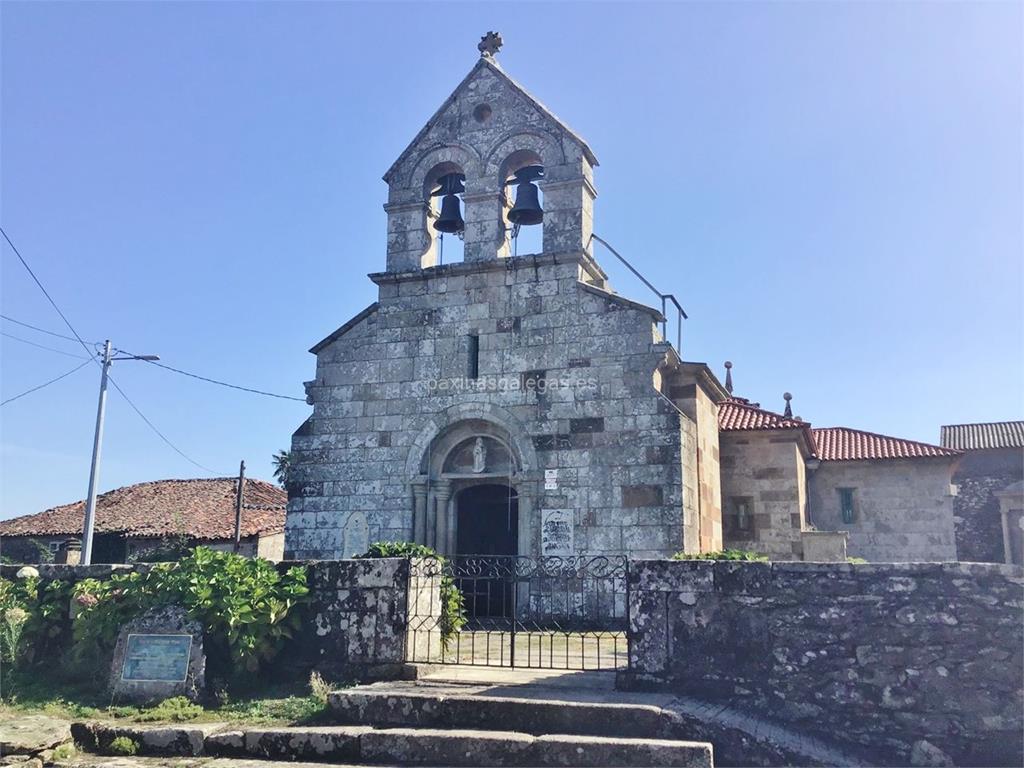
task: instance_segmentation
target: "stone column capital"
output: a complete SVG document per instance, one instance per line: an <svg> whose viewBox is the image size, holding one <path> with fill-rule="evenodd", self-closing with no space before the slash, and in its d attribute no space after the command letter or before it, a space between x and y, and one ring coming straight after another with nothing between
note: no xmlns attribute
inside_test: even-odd
<svg viewBox="0 0 1024 768"><path fill-rule="evenodd" d="M426 478L421 478L410 481L410 483L413 493L416 498L425 498L427 494Z"/></svg>

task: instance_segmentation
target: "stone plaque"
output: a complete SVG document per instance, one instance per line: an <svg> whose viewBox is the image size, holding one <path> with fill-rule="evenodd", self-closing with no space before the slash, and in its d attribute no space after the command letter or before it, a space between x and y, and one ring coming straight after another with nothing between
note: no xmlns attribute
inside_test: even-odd
<svg viewBox="0 0 1024 768"><path fill-rule="evenodd" d="M544 490L556 490L558 486L557 479L557 469L545 470L545 481Z"/></svg>
<svg viewBox="0 0 1024 768"><path fill-rule="evenodd" d="M205 656L203 652L203 628L198 622L191 620L181 606L166 606L149 611L122 626L113 655L110 678L110 692L114 700L141 703L148 703L175 696L185 696L193 700L199 699L205 684Z"/></svg>
<svg viewBox="0 0 1024 768"><path fill-rule="evenodd" d="M186 681L193 637L189 634L128 634L121 676L123 680L150 682L181 682Z"/></svg>
<svg viewBox="0 0 1024 768"><path fill-rule="evenodd" d="M369 546L369 536L368 523L365 515L360 511L351 513L342 531L342 558L348 558L365 553Z"/></svg>
<svg viewBox="0 0 1024 768"><path fill-rule="evenodd" d="M572 509L543 509L542 513L541 528L541 551L543 556L568 556L574 554L574 522Z"/></svg>

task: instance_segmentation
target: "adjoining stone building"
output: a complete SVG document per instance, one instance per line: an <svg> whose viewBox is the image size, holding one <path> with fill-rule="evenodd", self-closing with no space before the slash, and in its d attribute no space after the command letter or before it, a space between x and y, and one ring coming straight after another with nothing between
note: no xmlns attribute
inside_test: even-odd
<svg viewBox="0 0 1024 768"><path fill-rule="evenodd" d="M810 545L820 546L826 532L845 540L846 554L875 562L957 560L953 523L952 474L961 452L938 446L846 428L812 428L811 424L791 415L788 401L784 415L772 412L741 398L734 398L720 405L721 449L724 538L726 546L761 552L775 559L811 559L805 549Z"/></svg>
<svg viewBox="0 0 1024 768"><path fill-rule="evenodd" d="M293 435L285 557L338 558L360 553L374 540L414 540L446 554L622 554L650 558L743 545L781 559L844 558L843 545L869 559L955 559L949 474L958 451L848 430L815 430L790 414L773 414L732 396L704 363L685 361L665 337L662 312L614 293L592 251L595 155L587 143L501 70L485 40L479 61L388 170L386 270L368 276L378 287L378 299L313 347L316 377L305 385L313 413ZM513 255L521 202L533 195L543 243L540 254ZM439 228L463 237L464 261L441 264ZM866 450L822 454L820 441L852 439Z"/></svg>
<svg viewBox="0 0 1024 768"><path fill-rule="evenodd" d="M200 545L225 550L233 549L237 478L212 478L208 479L175 479L138 483L101 494L97 496L92 563L122 563L151 558L163 559L163 553ZM83 528L85 501L80 500L37 513L0 521L0 557L7 561L23 563L49 562L55 559L61 562L77 562ZM281 488L260 480L246 478L244 487L239 550L244 555L279 561L283 556L286 495Z"/></svg>
<svg viewBox="0 0 1024 768"><path fill-rule="evenodd" d="M1024 478L1024 421L1001 422L941 426L941 445L964 452L953 479L959 489L955 504L957 546L960 560L987 562L1007 562L1008 545L1013 545L1022 532L1014 529L1012 515L1004 528L999 495Z"/></svg>

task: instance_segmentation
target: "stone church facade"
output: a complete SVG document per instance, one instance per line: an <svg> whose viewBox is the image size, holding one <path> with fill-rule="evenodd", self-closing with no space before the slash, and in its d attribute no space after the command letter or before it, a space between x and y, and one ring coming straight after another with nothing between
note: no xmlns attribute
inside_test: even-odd
<svg viewBox="0 0 1024 768"><path fill-rule="evenodd" d="M662 312L615 294L592 251L595 156L588 144L509 77L488 50L387 172L387 268L372 275L379 299L313 347L317 374L305 387L314 412L293 435L285 557L334 559L360 553L374 540L417 541L446 554L590 555L668 556L679 551L711 551L736 542L783 560L814 556L813 529L808 467L817 467L810 424L762 411L787 422L753 430L725 422L743 406L703 363L684 361L661 333ZM542 168L543 224L541 253L513 257L512 193L517 171ZM464 260L439 264L438 194L454 173L460 181ZM938 527L941 546L916 548L905 559L953 559L943 537L953 533L948 483L926 503Z"/></svg>

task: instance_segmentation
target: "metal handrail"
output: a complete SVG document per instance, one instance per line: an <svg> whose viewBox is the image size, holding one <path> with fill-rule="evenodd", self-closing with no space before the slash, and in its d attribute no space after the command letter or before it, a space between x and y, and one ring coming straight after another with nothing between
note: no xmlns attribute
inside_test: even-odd
<svg viewBox="0 0 1024 768"><path fill-rule="evenodd" d="M663 338L667 339L667 302L671 302L677 310L677 337L676 350L681 356L681 327L683 319L689 318L673 294L662 293L651 283L613 247L606 241L595 234L591 234L591 241L596 240L604 246L636 277L661 300L662 328ZM590 244L588 241L588 249Z"/></svg>

